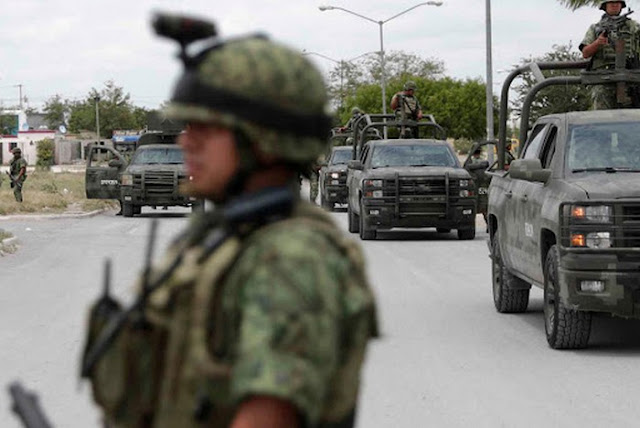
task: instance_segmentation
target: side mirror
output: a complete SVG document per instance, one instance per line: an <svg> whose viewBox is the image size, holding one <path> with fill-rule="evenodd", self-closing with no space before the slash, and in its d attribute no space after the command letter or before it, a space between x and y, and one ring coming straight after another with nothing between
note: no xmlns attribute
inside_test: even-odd
<svg viewBox="0 0 640 428"><path fill-rule="evenodd" d="M487 161L480 161L482 162L471 163L467 164L466 169L470 171L485 170L489 168L489 162Z"/></svg>
<svg viewBox="0 0 640 428"><path fill-rule="evenodd" d="M122 160L118 159L113 159L108 162L108 166L112 168L121 168L123 165L124 167L124 162Z"/></svg>
<svg viewBox="0 0 640 428"><path fill-rule="evenodd" d="M357 160L350 160L347 165L349 169L362 170L363 170L363 165L361 161Z"/></svg>
<svg viewBox="0 0 640 428"><path fill-rule="evenodd" d="M512 161L509 167L509 175L513 178L533 182L537 182L546 183L550 177L552 172L550 169L543 169L539 159L518 159L513 161Z"/></svg>

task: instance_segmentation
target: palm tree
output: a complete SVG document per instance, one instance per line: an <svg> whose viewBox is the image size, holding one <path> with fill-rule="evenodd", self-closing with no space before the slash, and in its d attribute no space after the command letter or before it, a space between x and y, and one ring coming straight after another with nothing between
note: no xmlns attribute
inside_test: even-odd
<svg viewBox="0 0 640 428"><path fill-rule="evenodd" d="M581 7L586 6L599 6L602 0L558 0L560 4L564 5L565 6L570 9L575 10Z"/></svg>

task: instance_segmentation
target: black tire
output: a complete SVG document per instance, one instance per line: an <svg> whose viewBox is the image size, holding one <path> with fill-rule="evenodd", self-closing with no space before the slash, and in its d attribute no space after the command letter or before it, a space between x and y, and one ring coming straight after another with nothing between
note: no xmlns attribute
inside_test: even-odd
<svg viewBox="0 0 640 428"><path fill-rule="evenodd" d="M451 232L451 229L449 228L436 228L437 233L442 234L446 234Z"/></svg>
<svg viewBox="0 0 640 428"><path fill-rule="evenodd" d="M530 285L511 274L503 262L501 256L498 238L498 233L493 237L492 248L492 279L493 299L496 310L500 313L520 313L525 312L528 306L530 290Z"/></svg>
<svg viewBox="0 0 640 428"><path fill-rule="evenodd" d="M334 208L334 204L326 200L323 194L320 195L322 209L323 208L331 212Z"/></svg>
<svg viewBox="0 0 640 428"><path fill-rule="evenodd" d="M359 218L360 222L359 231L361 240L374 240L377 238L377 234L376 230L366 228L364 221L365 219L364 208L361 200L360 203L360 214Z"/></svg>
<svg viewBox="0 0 640 428"><path fill-rule="evenodd" d="M347 209L348 223L348 231L352 233L358 233L359 231L359 216L353 212L353 211L349 205L348 205Z"/></svg>
<svg viewBox="0 0 640 428"><path fill-rule="evenodd" d="M592 313L583 311L577 311L566 307L559 298L558 275L559 254L556 244L550 248L545 261L544 282L544 298L543 309L545 321L545 328L546 336L549 346L554 349L581 349L587 347L591 329Z"/></svg>
<svg viewBox="0 0 640 428"><path fill-rule="evenodd" d="M133 204L125 202L123 202L122 208L124 217L133 217L134 213L134 208Z"/></svg>
<svg viewBox="0 0 640 428"><path fill-rule="evenodd" d="M191 212L194 213L199 213L204 212L205 206L204 201L200 200L201 201L194 201L191 205Z"/></svg>
<svg viewBox="0 0 640 428"><path fill-rule="evenodd" d="M457 231L457 235L459 240L471 240L475 239L476 232L475 227L471 227L473 228L462 229L458 229Z"/></svg>
<svg viewBox="0 0 640 428"><path fill-rule="evenodd" d="M136 215L140 215L141 213L142 206L134 206L133 209L133 214Z"/></svg>

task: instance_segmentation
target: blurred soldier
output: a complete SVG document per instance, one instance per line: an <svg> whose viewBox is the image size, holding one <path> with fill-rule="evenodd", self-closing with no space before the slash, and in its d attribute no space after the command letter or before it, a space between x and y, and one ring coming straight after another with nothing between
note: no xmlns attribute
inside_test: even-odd
<svg viewBox="0 0 640 428"><path fill-rule="evenodd" d="M600 70L614 70L616 54L614 47L610 43L609 36L602 27L602 23L608 19L618 17L626 5L626 1L610 0L603 0L599 8L605 12L600 22L591 25L587 31L583 40L579 46L580 51L585 59L592 59L590 69L595 71ZM625 52L627 60L627 68L638 68L638 58L640 54L640 26L636 21L626 18L617 33L618 37L622 37L625 42ZM594 85L591 91L594 109L612 109L618 107L615 84L609 85ZM623 105L624 108L631 105Z"/></svg>
<svg viewBox="0 0 640 428"><path fill-rule="evenodd" d="M341 128L342 131L346 131L351 130L352 127L356 122L364 113L357 107L353 107L351 112L352 116L351 117L346 124L342 127Z"/></svg>
<svg viewBox="0 0 640 428"><path fill-rule="evenodd" d="M10 185L13 189L15 198L17 202L23 202L22 190L23 184L27 177L26 171L27 167L27 162L21 157L21 149L16 147L12 150L13 158L10 162L9 174L10 178Z"/></svg>
<svg viewBox="0 0 640 428"><path fill-rule="evenodd" d="M192 177L187 189L192 196L214 200L216 210L195 216L186 231L170 246L165 262L153 270L151 278L164 278L148 297L143 326L133 322L92 371L94 394L110 425L121 427L354 427L361 366L368 340L377 335L374 298L365 278L362 251L338 229L328 215L299 197L296 180L327 149L330 120L325 111L327 96L321 73L299 52L260 37L245 37L215 44L194 57L185 58L185 70L174 91L167 116L187 121L186 131L177 139L184 151L187 174Z"/></svg>
<svg viewBox="0 0 640 428"><path fill-rule="evenodd" d="M407 81L404 86L404 90L395 94L392 98L390 108L395 111L397 116L401 116L403 111L407 119L418 120L422 118L422 114L421 107L417 99L414 95L416 88L415 82L411 81Z"/></svg>
<svg viewBox="0 0 640 428"><path fill-rule="evenodd" d="M324 160L324 156L319 156L312 164L309 170L310 194L310 201L315 203L318 195L319 189L319 171Z"/></svg>

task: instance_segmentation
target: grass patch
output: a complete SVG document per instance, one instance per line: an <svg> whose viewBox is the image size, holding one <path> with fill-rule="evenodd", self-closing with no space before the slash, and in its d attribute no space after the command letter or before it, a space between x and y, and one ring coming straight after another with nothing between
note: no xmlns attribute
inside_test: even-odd
<svg viewBox="0 0 640 428"><path fill-rule="evenodd" d="M13 237L14 236L10 233L2 229L0 229L0 241Z"/></svg>
<svg viewBox="0 0 640 428"><path fill-rule="evenodd" d="M0 184L0 215L27 213L63 213L71 207L75 210L90 211L107 208L116 208L119 204L114 200L107 200L87 199L85 195L85 185L84 174L72 173L53 173L49 171L35 171L29 173L23 188L23 203L16 203L13 192L6 177Z"/></svg>

